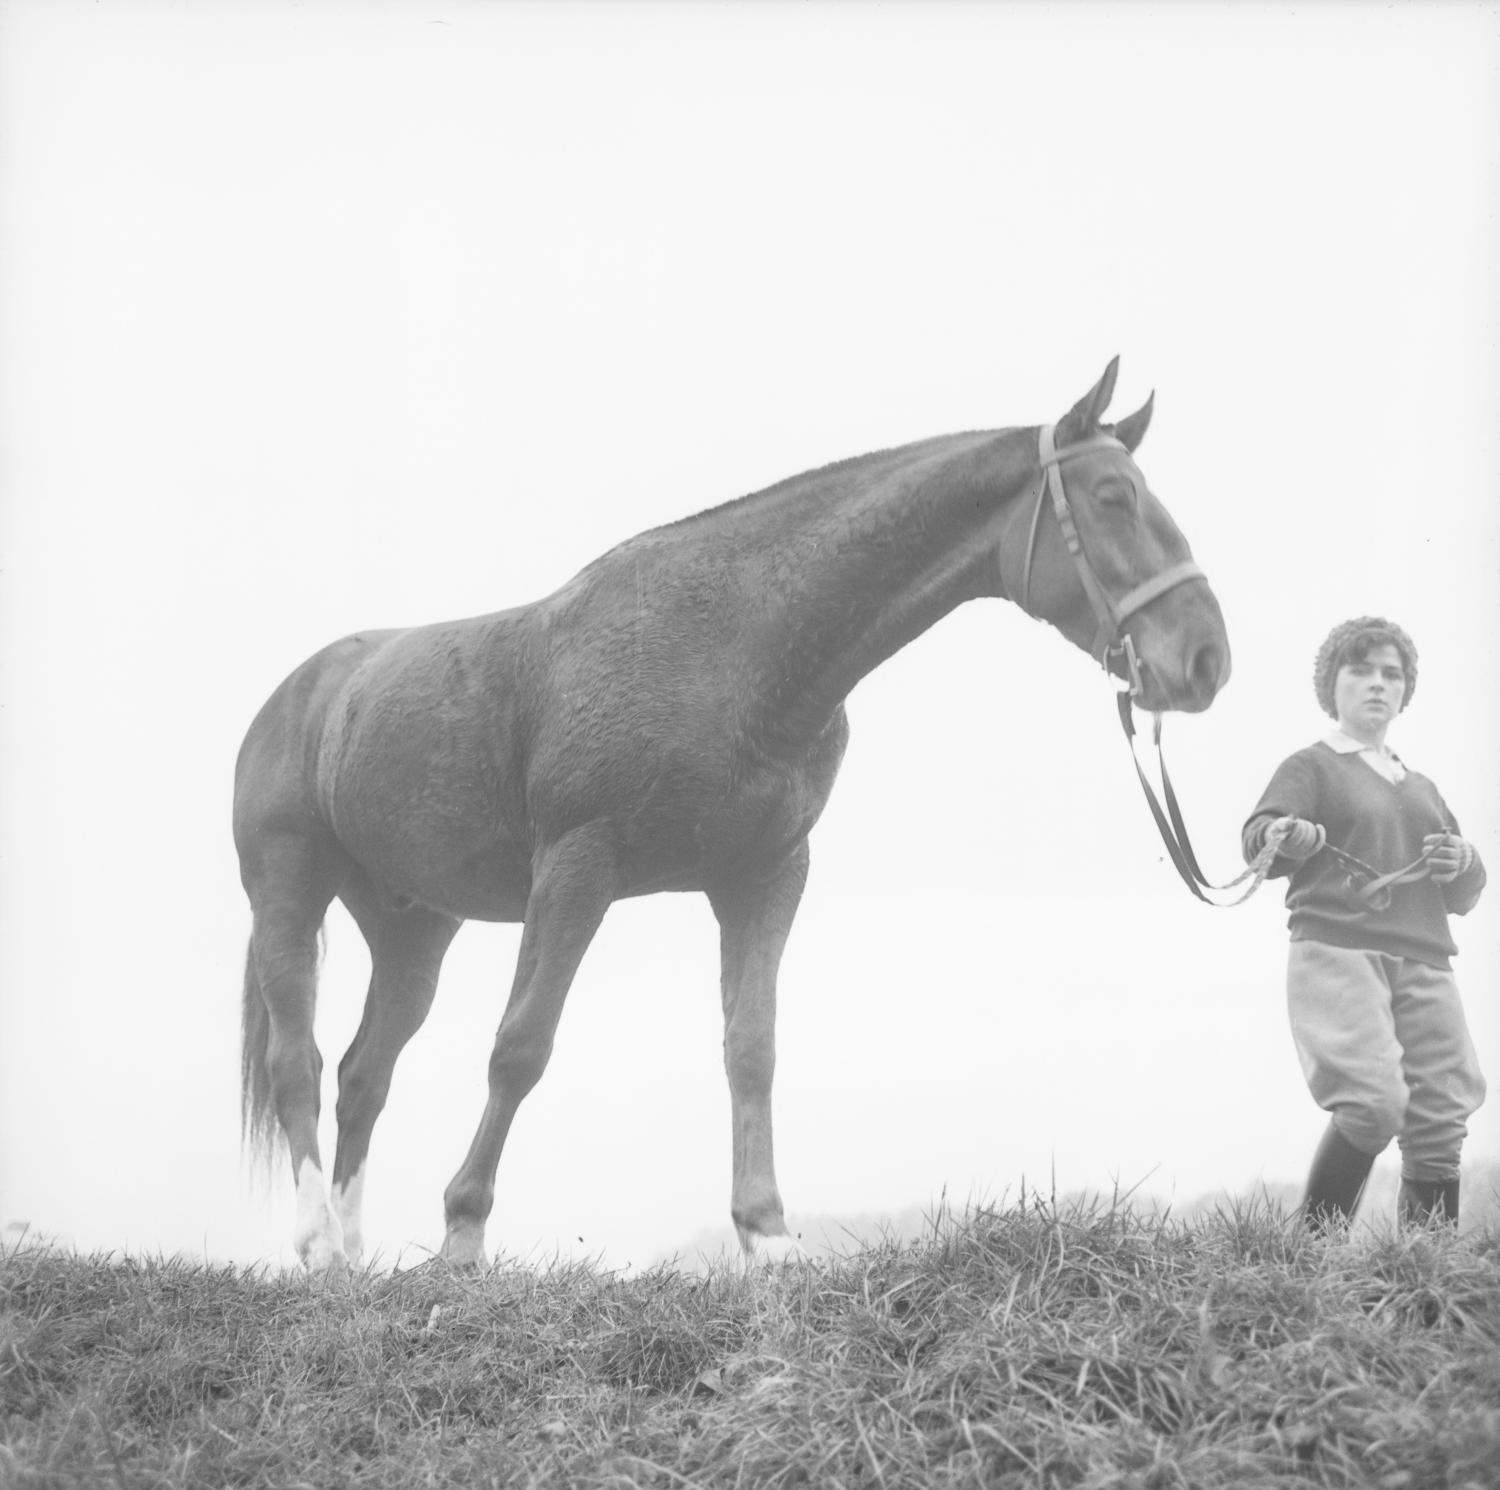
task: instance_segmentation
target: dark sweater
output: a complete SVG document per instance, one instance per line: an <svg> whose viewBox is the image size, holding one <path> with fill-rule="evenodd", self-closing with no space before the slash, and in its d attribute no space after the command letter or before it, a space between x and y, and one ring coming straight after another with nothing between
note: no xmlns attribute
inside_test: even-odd
<svg viewBox="0 0 1500 1490"><path fill-rule="evenodd" d="M1382 874L1402 868L1421 856L1424 835L1445 831L1458 833L1458 825L1431 780L1410 769L1398 785L1386 780L1356 753L1342 754L1321 741L1289 756L1278 768L1242 832L1243 853L1248 862L1261 850L1269 823L1285 815L1323 825L1329 842ZM1448 912L1463 914L1475 903L1487 877L1478 856L1468 871L1443 887L1426 878L1393 886L1390 906L1378 912L1369 908L1350 885L1348 872L1326 849L1301 862L1277 856L1267 877L1290 876L1286 897L1292 939L1378 951L1447 969L1456 948L1448 928Z"/></svg>

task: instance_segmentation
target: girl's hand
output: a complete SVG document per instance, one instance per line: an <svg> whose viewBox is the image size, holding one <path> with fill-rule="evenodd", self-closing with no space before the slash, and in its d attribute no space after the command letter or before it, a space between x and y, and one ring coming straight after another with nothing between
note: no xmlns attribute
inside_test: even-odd
<svg viewBox="0 0 1500 1490"><path fill-rule="evenodd" d="M1453 833L1426 834L1423 841L1424 850L1432 850L1428 863L1430 878L1439 885L1448 884L1471 869L1476 857L1476 851L1470 843Z"/></svg>
<svg viewBox="0 0 1500 1490"><path fill-rule="evenodd" d="M1266 832L1267 841L1277 841L1277 852L1279 856L1299 862L1310 858L1323 847L1326 839L1325 831L1321 825L1297 817L1282 817L1271 823Z"/></svg>

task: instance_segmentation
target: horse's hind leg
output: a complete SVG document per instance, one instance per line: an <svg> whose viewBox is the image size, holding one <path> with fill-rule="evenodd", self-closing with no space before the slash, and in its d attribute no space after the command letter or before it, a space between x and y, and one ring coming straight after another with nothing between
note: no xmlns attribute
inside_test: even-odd
<svg viewBox="0 0 1500 1490"><path fill-rule="evenodd" d="M265 1009L264 1024L257 1024L255 1009L247 1007L246 1032L260 1028L261 1050L247 1049L247 1062L264 1061L264 1096L247 1086L252 1106L270 1109L251 1113L251 1128L263 1130L273 1112L286 1137L297 1189L296 1251L311 1271L326 1267L344 1257L339 1225L328 1200L317 1136L322 1062L314 1037L319 932L338 879L310 842L291 833L258 835L253 852L242 867L253 914L250 960L255 986L246 985L247 1005L257 994Z"/></svg>
<svg viewBox="0 0 1500 1490"><path fill-rule="evenodd" d="M332 1205L341 1225L345 1252L357 1264L362 1254L361 1204L366 1161L373 1127L386 1102L397 1057L431 1010L443 956L462 922L418 905L399 911L382 908L369 888L349 885L340 894L370 946L373 970L361 1025L339 1068L338 1142L333 1175Z"/></svg>
<svg viewBox="0 0 1500 1490"><path fill-rule="evenodd" d="M520 1103L542 1075L548 1061L564 1001L579 964L614 895L615 869L613 853L603 835L584 827L538 855L512 989L489 1062L489 1095L480 1124L465 1160L445 1191L446 1233L441 1255L456 1266L482 1264L485 1224L493 1205L495 1176L505 1139Z"/></svg>
<svg viewBox="0 0 1500 1490"><path fill-rule="evenodd" d="M780 961L802 894L809 862L806 843L771 874L751 877L710 891L710 901L720 922L725 1065L731 1093L733 1160L731 1213L746 1255L758 1250L772 1258L797 1251L789 1236L774 1170L771 1094L775 1062L776 982Z"/></svg>

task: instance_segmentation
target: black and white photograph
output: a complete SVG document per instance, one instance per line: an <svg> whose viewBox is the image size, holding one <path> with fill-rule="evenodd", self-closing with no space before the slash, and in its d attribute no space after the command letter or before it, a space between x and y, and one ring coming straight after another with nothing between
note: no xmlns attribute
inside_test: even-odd
<svg viewBox="0 0 1500 1490"><path fill-rule="evenodd" d="M1500 1067L1500 691L1500 5L1131 0L0 0L0 1480L18 1485L1017 1486L1496 1486L1500 1287Z"/></svg>

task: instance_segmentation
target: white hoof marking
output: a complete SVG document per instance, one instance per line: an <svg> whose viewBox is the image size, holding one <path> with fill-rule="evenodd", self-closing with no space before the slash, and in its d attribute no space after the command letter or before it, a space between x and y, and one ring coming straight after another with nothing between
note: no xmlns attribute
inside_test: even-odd
<svg viewBox="0 0 1500 1490"><path fill-rule="evenodd" d="M303 1161L297 1177L297 1216L294 1234L294 1244L298 1255L309 1272L316 1273L346 1264L341 1224L330 1203L321 1170L310 1157Z"/></svg>
<svg viewBox="0 0 1500 1490"><path fill-rule="evenodd" d="M364 1182L364 1171L362 1166L346 1184L335 1184L332 1193L332 1210L340 1226L344 1253L351 1265L357 1267L363 1259L362 1213Z"/></svg>

